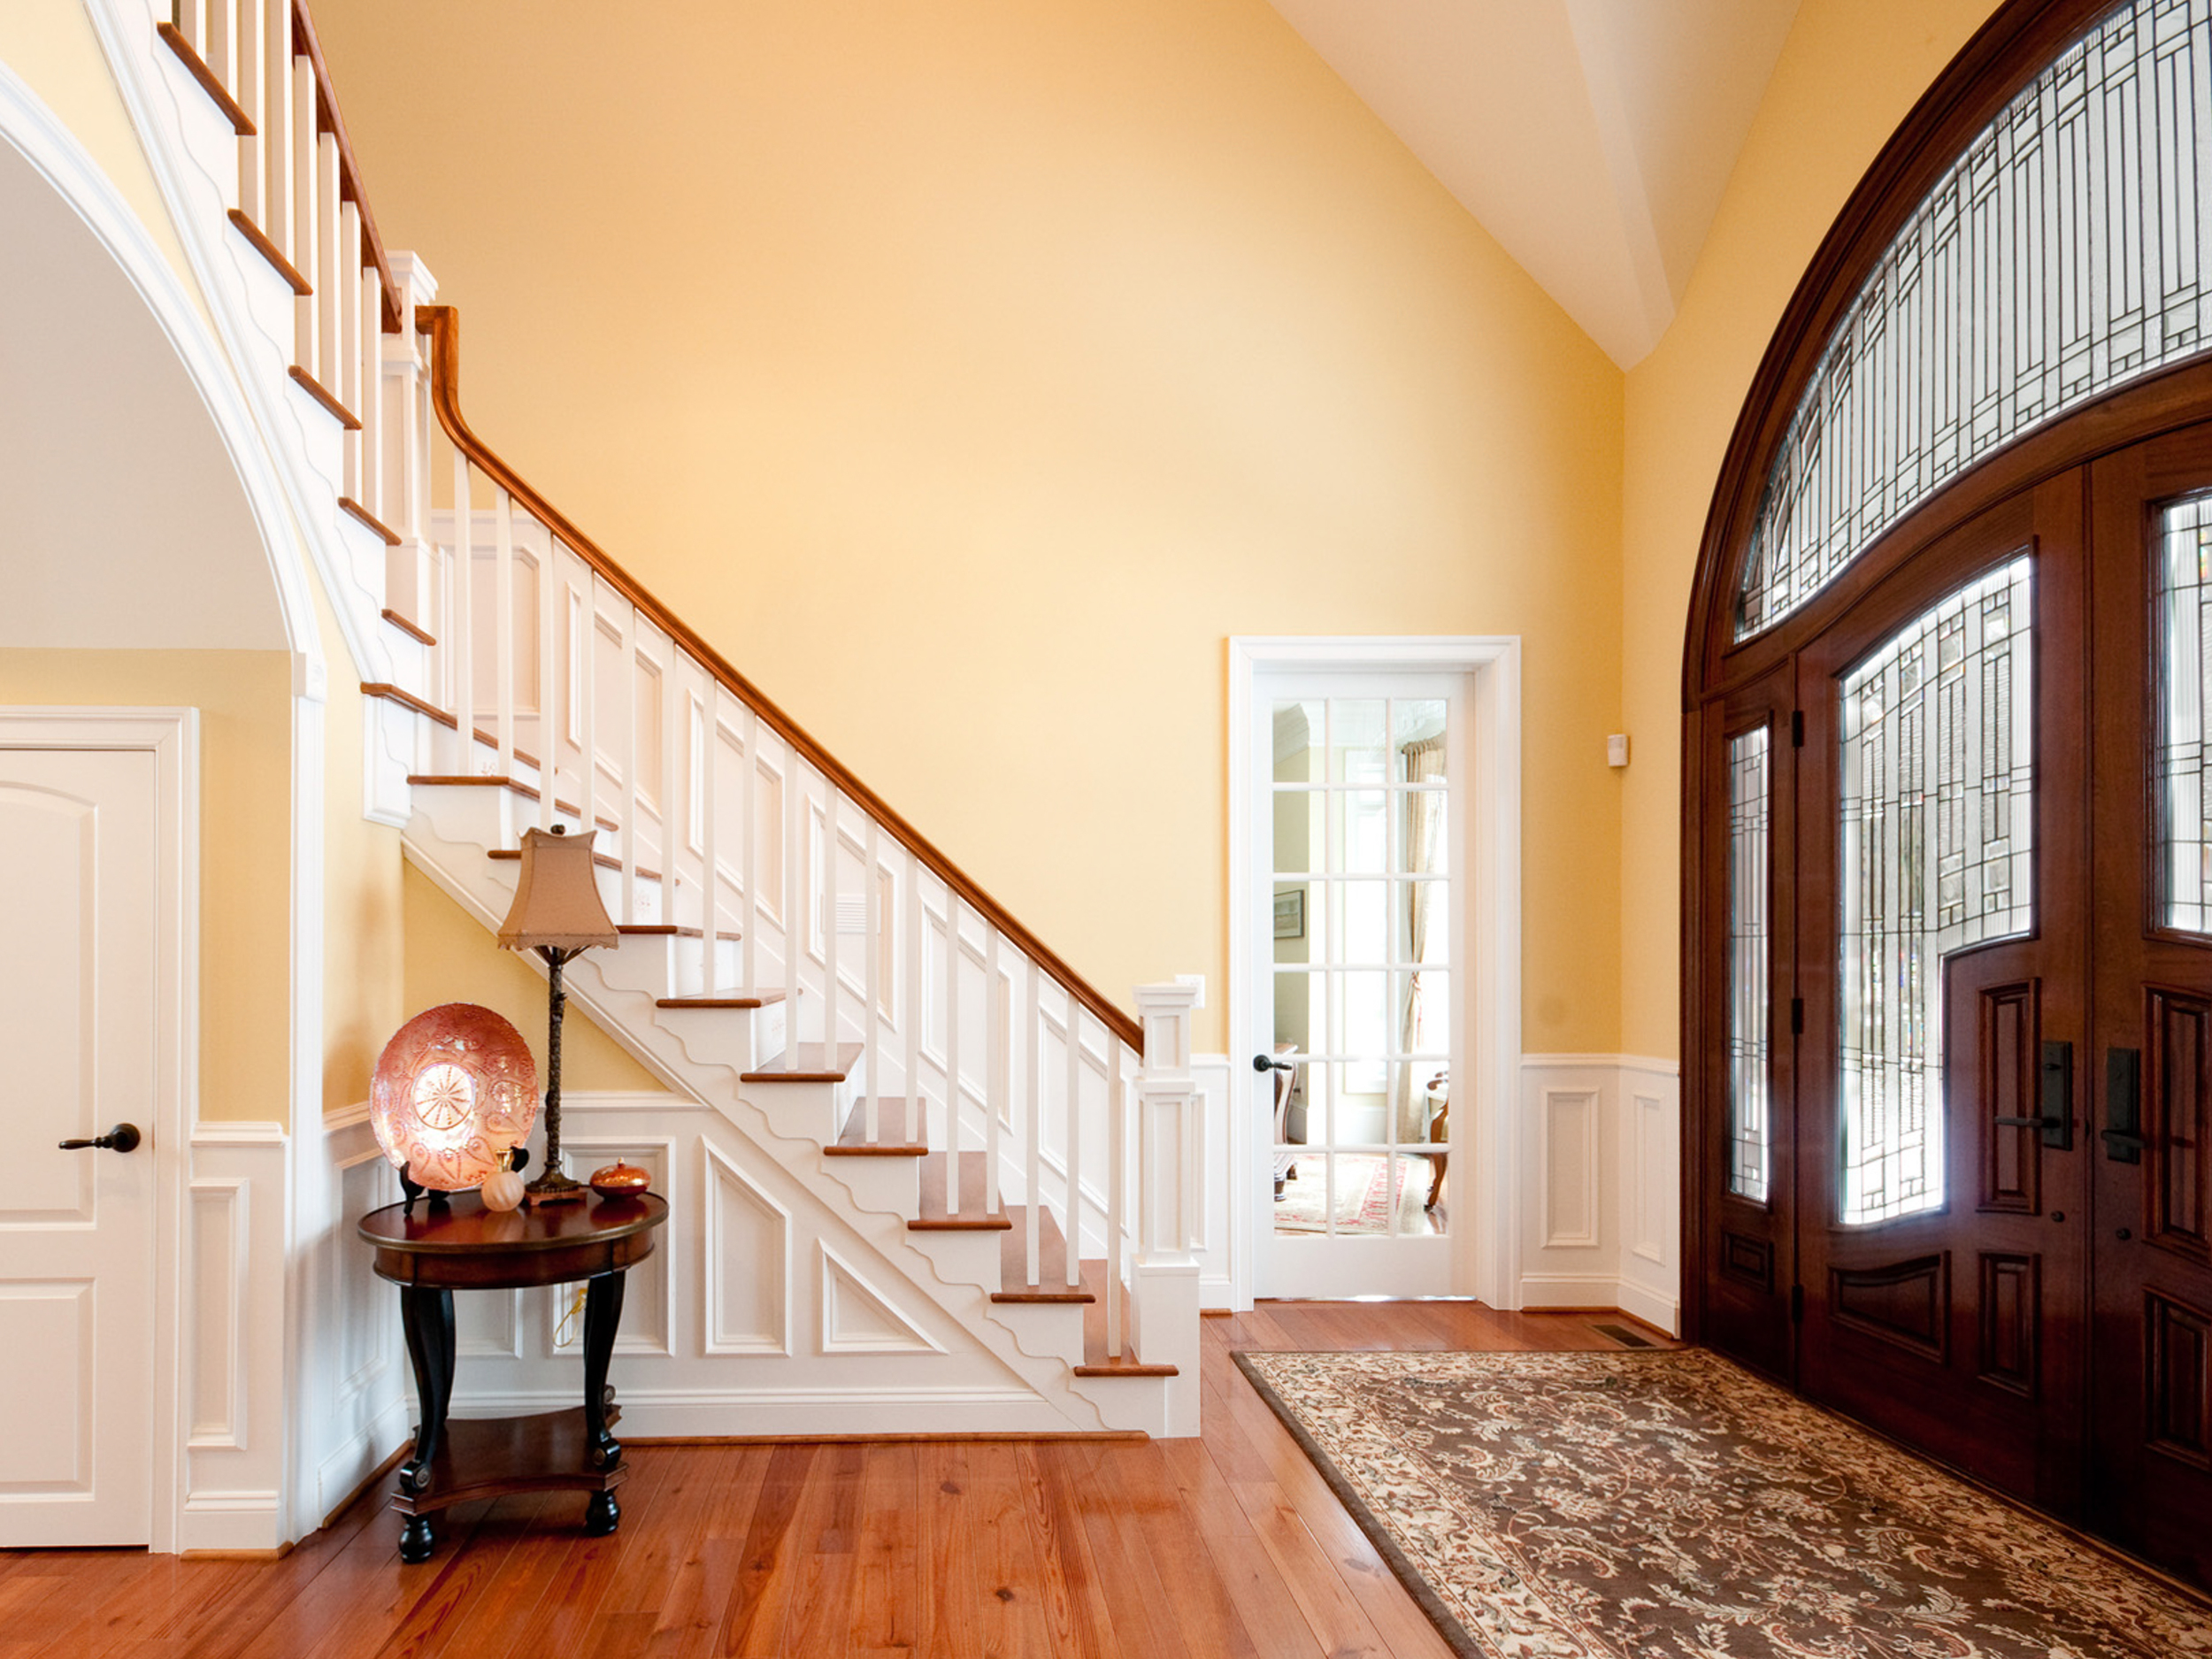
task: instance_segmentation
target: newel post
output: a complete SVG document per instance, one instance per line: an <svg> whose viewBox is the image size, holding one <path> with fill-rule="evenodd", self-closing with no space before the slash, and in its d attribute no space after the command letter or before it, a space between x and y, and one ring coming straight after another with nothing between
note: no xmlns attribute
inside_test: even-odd
<svg viewBox="0 0 2212 1659"><path fill-rule="evenodd" d="M1179 1374L1169 1384L1164 1433L1171 1437L1197 1435L1201 1399L1199 1266L1194 1248L1199 1228L1202 1179L1198 1115L1202 1100L1192 1070L1192 1015L1203 1002L1203 978L1187 975L1174 981L1136 987L1135 995L1146 1044L1138 1083L1139 1150L1136 1256L1131 1286L1137 1352L1149 1363L1174 1363Z"/></svg>

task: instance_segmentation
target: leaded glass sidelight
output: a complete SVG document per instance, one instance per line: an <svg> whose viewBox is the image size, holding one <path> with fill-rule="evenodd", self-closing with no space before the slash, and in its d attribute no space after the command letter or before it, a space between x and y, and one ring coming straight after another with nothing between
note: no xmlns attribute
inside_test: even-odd
<svg viewBox="0 0 2212 1659"><path fill-rule="evenodd" d="M2154 757L2157 819L2156 900L2162 926L2192 933L2212 933L2212 767L2207 764L2208 710L2212 710L2212 495L2171 503L2162 512L2153 596L2154 655L2157 691Z"/></svg>
<svg viewBox="0 0 2212 1659"><path fill-rule="evenodd" d="M1769 1064L1770 1051L1770 729L1763 725L1737 736L1729 742L1729 1192L1761 1203L1768 1198L1770 1138Z"/></svg>
<svg viewBox="0 0 2212 1659"><path fill-rule="evenodd" d="M1879 1222L1938 1207L1944 1202L1941 960L1961 948L2026 933L2032 925L2032 840L2033 779L2031 564L2024 555L1945 598L1873 652L1841 682L1839 1034L1843 1126L1841 1210L1846 1224Z"/></svg>
<svg viewBox="0 0 2212 1659"><path fill-rule="evenodd" d="M2133 0L2111 11L2000 112L1924 199L1838 322L1775 457L1753 529L1736 621L1737 640L1760 633L1805 603L1900 518L1966 468L2032 428L2129 380L2206 350L2206 270L2212 262L2212 172L2200 149L2212 143L2212 0Z"/></svg>

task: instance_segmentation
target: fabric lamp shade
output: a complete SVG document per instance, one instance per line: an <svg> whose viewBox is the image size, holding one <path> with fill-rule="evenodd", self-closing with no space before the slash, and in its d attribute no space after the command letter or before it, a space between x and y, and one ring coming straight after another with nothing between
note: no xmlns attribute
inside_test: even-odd
<svg viewBox="0 0 2212 1659"><path fill-rule="evenodd" d="M593 850L596 830L572 836L533 828L524 834L520 852L520 874L514 902L498 935L499 945L509 949L548 949L571 950L619 944L619 935L597 890Z"/></svg>

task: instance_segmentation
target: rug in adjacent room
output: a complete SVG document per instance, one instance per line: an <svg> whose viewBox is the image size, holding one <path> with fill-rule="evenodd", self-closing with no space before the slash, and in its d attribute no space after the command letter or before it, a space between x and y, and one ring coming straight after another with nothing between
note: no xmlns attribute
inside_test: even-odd
<svg viewBox="0 0 2212 1659"><path fill-rule="evenodd" d="M1705 1351L1615 1353L1245 1352L1234 1356L1457 1653L1493 1659L1609 1655L1647 1659L2170 1659L2212 1653L2212 1610L2159 1581Z"/></svg>

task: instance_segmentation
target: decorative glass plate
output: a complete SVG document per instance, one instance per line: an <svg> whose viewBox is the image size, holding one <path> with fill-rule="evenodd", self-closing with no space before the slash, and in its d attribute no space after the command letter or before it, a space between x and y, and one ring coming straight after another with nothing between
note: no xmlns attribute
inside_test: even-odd
<svg viewBox="0 0 2212 1659"><path fill-rule="evenodd" d="M538 1112L535 1066L526 1042L513 1025L494 1010L453 1002L427 1010L409 1020L388 1043L378 1062L372 1083L370 1121L378 1143L388 1160L422 1187L449 1192L472 1188L505 1164L511 1148L526 1138Z"/></svg>

